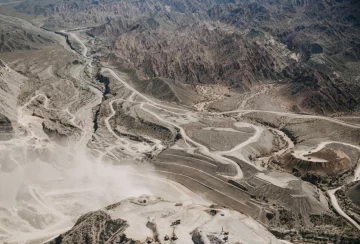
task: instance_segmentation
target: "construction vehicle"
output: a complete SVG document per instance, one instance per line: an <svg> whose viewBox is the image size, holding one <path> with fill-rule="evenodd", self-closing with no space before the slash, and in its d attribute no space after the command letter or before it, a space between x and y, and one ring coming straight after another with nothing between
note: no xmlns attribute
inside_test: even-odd
<svg viewBox="0 0 360 244"><path fill-rule="evenodd" d="M225 235L229 235L229 232L228 231L224 231L223 226L222 229L221 234Z"/></svg>
<svg viewBox="0 0 360 244"><path fill-rule="evenodd" d="M174 227L171 240L174 241L178 239L177 235L175 233L175 227Z"/></svg>
<svg viewBox="0 0 360 244"><path fill-rule="evenodd" d="M181 223L181 220L177 220L173 222L172 221L171 226L178 225Z"/></svg>
<svg viewBox="0 0 360 244"><path fill-rule="evenodd" d="M173 232L171 240L172 239L174 241L178 239L177 235L174 233Z"/></svg>

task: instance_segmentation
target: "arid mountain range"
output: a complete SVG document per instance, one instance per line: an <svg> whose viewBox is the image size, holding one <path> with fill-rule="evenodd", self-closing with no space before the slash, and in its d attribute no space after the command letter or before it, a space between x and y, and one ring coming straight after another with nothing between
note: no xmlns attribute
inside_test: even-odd
<svg viewBox="0 0 360 244"><path fill-rule="evenodd" d="M80 243L166 243L190 244L251 243L360 243L360 225L360 2L352 0L99 0L0 0L0 243Z"/></svg>
<svg viewBox="0 0 360 244"><path fill-rule="evenodd" d="M147 78L158 77L188 84L219 84L227 86L234 92L248 91L257 86L267 84L277 84L274 96L286 101L286 108L290 111L307 113L330 114L340 112L349 112L359 109L360 16L360 3L356 1L318 1L252 0L240 1L119 1L55 1L51 3L47 1L30 1L19 4L16 8L18 11L39 15L43 20L45 28L57 30L63 28L93 27L86 32L108 43L109 51L125 66L142 71Z"/></svg>

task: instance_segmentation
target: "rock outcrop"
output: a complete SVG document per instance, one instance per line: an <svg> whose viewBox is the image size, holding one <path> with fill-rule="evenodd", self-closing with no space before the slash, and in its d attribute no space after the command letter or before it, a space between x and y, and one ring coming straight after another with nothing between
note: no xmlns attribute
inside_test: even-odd
<svg viewBox="0 0 360 244"><path fill-rule="evenodd" d="M13 135L13 128L10 120L5 116L1 114L0 115L0 141L3 141L11 139Z"/></svg>

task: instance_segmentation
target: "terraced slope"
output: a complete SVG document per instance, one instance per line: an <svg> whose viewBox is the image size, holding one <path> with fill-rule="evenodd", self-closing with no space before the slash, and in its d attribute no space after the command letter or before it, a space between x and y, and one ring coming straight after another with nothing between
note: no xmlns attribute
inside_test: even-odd
<svg viewBox="0 0 360 244"><path fill-rule="evenodd" d="M359 116L356 112L358 86L341 71L323 43L292 49L270 27L281 21L277 30L308 20L324 21L324 15L314 17L307 5L314 2L283 2L283 11L290 14L277 13L271 1L237 1L178 1L66 2L27 1L19 5L18 10L32 9L46 15L33 19L35 23L53 28L54 32L44 30L23 20L0 16L24 31L48 37L51 42L33 42L30 49L18 48L1 52L1 78L9 87L1 93L6 97L0 107L14 129L10 140L0 141L0 242L14 243L75 242L93 241L103 243L110 241L146 242L147 238L163 240L172 233L171 222L182 218L175 230L179 243L221 242L227 236L229 243L279 241L274 238L303 243L341 242L356 243L360 235L355 206L347 204L360 176ZM324 13L338 14L339 9L358 5L352 2L321 1L324 5ZM319 113L354 112L346 117L331 117L303 113L315 111ZM356 20L343 22L334 17L330 21L336 21L356 30ZM324 65L333 64L331 72L314 64L314 60ZM357 74L344 60L342 68ZM166 202L154 197L138 197L144 194L158 196L171 202ZM221 225L230 231L228 236L219 231ZM225 227L229 221L242 228ZM173 220L170 216L174 211L181 216ZM193 221L189 211L200 218ZM227 20L229 12L234 21ZM295 9L285 8L292 3ZM356 46L356 38L349 44ZM102 207L119 202L106 209ZM65 24L67 18L74 22ZM210 9L219 9L215 14Z"/></svg>

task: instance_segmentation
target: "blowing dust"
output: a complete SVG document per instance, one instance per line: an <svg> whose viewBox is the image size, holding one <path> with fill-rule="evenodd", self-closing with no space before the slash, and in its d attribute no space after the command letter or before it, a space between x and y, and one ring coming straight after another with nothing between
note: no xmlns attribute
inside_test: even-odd
<svg viewBox="0 0 360 244"><path fill-rule="evenodd" d="M158 176L152 167L148 165L140 167L134 162L123 165L108 164L90 156L86 148L70 145L66 146L53 143L49 143L45 145L36 144L29 146L2 146L0 154L0 216L2 220L0 226L0 241L5 240L10 243L17 243L30 240L44 240L60 233L64 230L71 228L79 216L117 202L130 197L138 197L142 195L155 195L168 200L179 201L189 200L201 203L201 199L182 186Z"/></svg>

